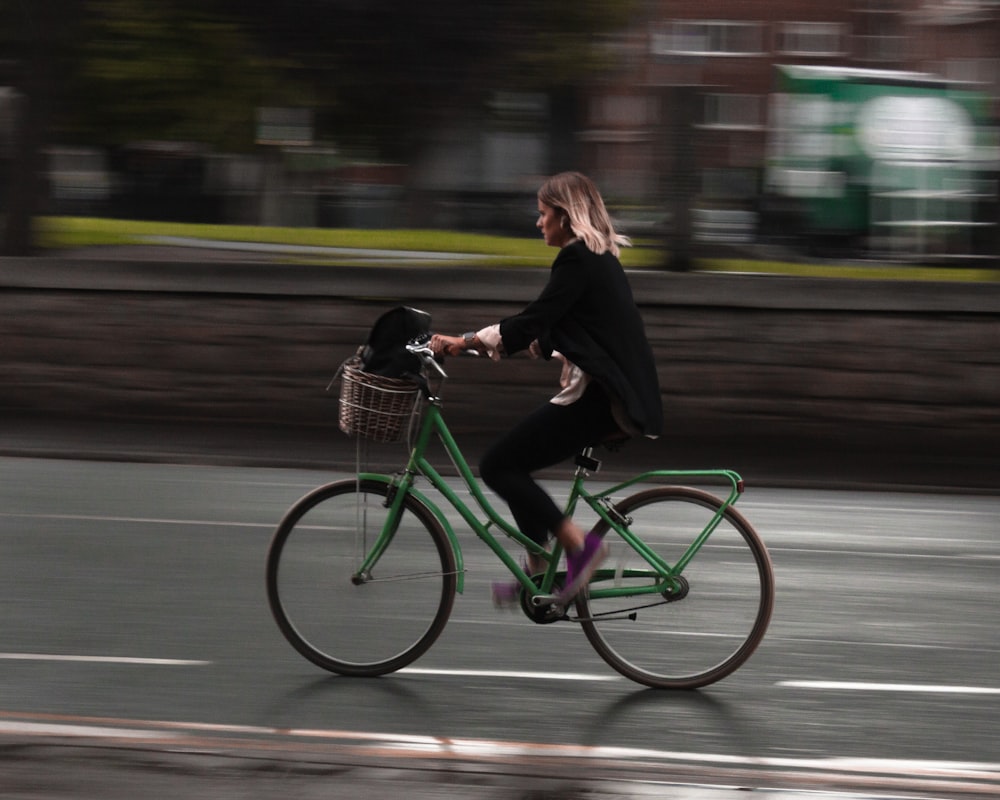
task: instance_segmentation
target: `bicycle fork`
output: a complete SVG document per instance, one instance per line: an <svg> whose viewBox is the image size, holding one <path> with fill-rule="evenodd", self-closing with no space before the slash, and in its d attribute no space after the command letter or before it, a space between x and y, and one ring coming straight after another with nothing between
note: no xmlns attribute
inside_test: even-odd
<svg viewBox="0 0 1000 800"><path fill-rule="evenodd" d="M398 481L394 480L388 484L386 494L380 505L389 509L383 525L369 549L367 540L368 534L367 509L363 507L368 501L362 501L360 492L358 495L355 523L355 531L363 560L351 577L351 583L357 586L373 580L373 569L392 541L397 531L402 514L402 507L405 500L406 490L413 480L412 474L403 472Z"/></svg>

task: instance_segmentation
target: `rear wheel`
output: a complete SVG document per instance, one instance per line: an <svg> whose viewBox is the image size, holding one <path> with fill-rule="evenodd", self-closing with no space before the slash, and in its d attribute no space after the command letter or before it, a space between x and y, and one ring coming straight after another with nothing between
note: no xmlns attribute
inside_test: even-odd
<svg viewBox="0 0 1000 800"><path fill-rule="evenodd" d="M732 673L750 657L765 635L775 601L772 563L763 543L745 518L731 507L724 510L720 524L674 582L663 586L663 592L615 597L602 597L601 590L650 585L650 576L636 574L649 568L648 563L620 539L611 541L611 555L575 603L585 634L601 657L624 676L650 687L687 689L708 685ZM656 487L629 497L614 505L620 515L632 519L629 529L672 567L723 504L708 492L686 487Z"/></svg>
<svg viewBox="0 0 1000 800"><path fill-rule="evenodd" d="M406 496L396 532L369 575L359 576L358 570L382 531L387 516L386 499L390 487L383 482L350 480L319 487L292 506L276 530L267 556L266 581L270 609L283 635L298 652L320 667L344 675L372 676L392 672L409 664L426 651L440 634L452 610L457 582L454 555L447 536L432 512L414 496Z"/></svg>

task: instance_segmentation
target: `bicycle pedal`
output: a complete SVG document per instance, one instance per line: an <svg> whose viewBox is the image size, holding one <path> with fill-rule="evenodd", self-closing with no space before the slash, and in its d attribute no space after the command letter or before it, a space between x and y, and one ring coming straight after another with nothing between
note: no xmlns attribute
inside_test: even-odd
<svg viewBox="0 0 1000 800"><path fill-rule="evenodd" d="M531 604L536 608L540 607L560 604L560 596L557 594L551 594L549 595L535 595L530 598Z"/></svg>

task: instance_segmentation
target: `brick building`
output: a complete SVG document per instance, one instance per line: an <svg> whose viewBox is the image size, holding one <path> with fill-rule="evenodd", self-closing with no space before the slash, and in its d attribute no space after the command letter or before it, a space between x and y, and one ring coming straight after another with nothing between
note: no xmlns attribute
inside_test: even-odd
<svg viewBox="0 0 1000 800"><path fill-rule="evenodd" d="M704 204L736 207L752 205L760 194L769 138L770 99L775 90L776 64L792 64L931 73L949 80L970 82L993 98L991 116L996 120L1000 93L1000 3L989 0L834 0L822 3L789 0L652 0L632 30L616 42L620 67L593 87L587 101L580 138L584 162L609 196L632 202L659 201L677 181L690 183L689 196ZM677 125L692 126L698 134L682 145Z"/></svg>

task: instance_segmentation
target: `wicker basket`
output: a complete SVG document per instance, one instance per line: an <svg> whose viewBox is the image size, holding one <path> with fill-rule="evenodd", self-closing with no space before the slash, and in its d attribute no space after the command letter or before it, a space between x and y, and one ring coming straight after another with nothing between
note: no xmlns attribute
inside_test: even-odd
<svg viewBox="0 0 1000 800"><path fill-rule="evenodd" d="M413 381L384 377L363 371L360 367L360 359L355 357L345 362L342 368L342 380L340 396L339 427L344 433L383 443L402 440L409 419L413 413L418 399L419 387Z"/></svg>

